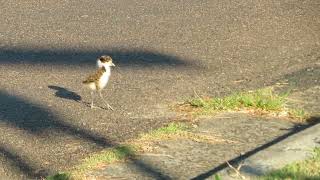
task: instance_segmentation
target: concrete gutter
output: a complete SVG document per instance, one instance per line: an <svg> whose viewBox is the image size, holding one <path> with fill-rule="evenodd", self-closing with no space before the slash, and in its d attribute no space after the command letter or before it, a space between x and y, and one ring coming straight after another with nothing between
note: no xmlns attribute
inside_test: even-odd
<svg viewBox="0 0 320 180"><path fill-rule="evenodd" d="M304 160L312 155L312 150L316 147L320 147L320 123L315 125L289 137L278 143L258 152L244 160L243 164L240 169L241 175L249 179L262 175L272 170L279 169L283 167L288 164L298 161ZM219 174L224 180L231 179L242 179L231 168L227 168L219 172Z"/></svg>

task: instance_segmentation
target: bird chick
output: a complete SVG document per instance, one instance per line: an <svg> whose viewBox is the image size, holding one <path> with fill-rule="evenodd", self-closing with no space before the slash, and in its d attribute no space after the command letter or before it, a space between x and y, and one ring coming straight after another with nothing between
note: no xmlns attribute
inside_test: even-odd
<svg viewBox="0 0 320 180"><path fill-rule="evenodd" d="M91 108L94 108L93 102L94 100L94 93L97 92L102 100L106 104L107 108L113 110L113 109L106 101L103 97L101 93L101 92L106 86L109 80L111 73L111 67L114 66L115 66L112 61L112 58L109 56L104 55L97 59L97 64L98 68L96 72L95 73L88 76L83 82L83 84L91 90Z"/></svg>

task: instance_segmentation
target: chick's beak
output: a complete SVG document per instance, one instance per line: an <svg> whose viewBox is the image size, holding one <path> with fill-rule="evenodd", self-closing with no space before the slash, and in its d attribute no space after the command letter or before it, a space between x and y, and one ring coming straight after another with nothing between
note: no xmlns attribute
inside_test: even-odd
<svg viewBox="0 0 320 180"><path fill-rule="evenodd" d="M110 66L115 66L115 64L113 63L111 63Z"/></svg>

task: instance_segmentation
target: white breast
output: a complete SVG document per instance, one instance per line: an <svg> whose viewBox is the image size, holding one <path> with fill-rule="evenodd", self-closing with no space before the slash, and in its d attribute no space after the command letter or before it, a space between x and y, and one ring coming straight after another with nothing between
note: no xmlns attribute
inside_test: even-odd
<svg viewBox="0 0 320 180"><path fill-rule="evenodd" d="M111 72L110 67L106 67L106 71L99 80L99 85L101 89L105 88L109 80L109 78L111 74Z"/></svg>

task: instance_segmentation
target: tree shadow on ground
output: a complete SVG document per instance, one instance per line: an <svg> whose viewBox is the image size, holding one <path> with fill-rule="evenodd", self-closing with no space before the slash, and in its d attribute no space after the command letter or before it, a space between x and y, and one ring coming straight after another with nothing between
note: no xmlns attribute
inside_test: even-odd
<svg viewBox="0 0 320 180"><path fill-rule="evenodd" d="M297 124L287 133L265 144L245 153L246 154L240 155L228 161L231 165L235 165L239 163L253 155L267 148L284 140L291 136L300 132L317 124L320 123L320 117L311 117L306 121L311 123L306 124ZM191 178L195 180L206 179L224 169L230 166L226 163L223 163L219 165L212 169L193 178Z"/></svg>
<svg viewBox="0 0 320 180"><path fill-rule="evenodd" d="M57 132L60 136L69 135L80 138L85 141L95 144L103 148L119 146L118 144L109 140L90 130L84 129L68 123L64 121L48 109L41 107L37 104L29 102L23 98L14 96L4 91L0 91L0 122L21 129L31 134L48 137L47 131L52 131ZM0 147L0 151L11 165L15 166L21 173L31 178L39 178L53 171L48 169L42 168L41 173L35 171L38 167L29 164L35 164L27 161L18 156L19 152L12 152L8 149L4 147ZM133 160L134 164L142 171L158 179L164 179L164 175L148 165L141 161Z"/></svg>
<svg viewBox="0 0 320 180"><path fill-rule="evenodd" d="M155 179L160 180L166 180L171 179L170 177L159 171L147 164L141 160L133 158L130 158L131 162L136 166L139 171L143 172L147 172L147 174L151 176Z"/></svg>
<svg viewBox="0 0 320 180"><path fill-rule="evenodd" d="M0 101L2 102L0 105L0 121L4 121L16 127L27 131L33 134L39 135L49 130L61 131L67 134L74 135L78 136L88 141L93 142L100 146L106 147L111 145L109 141L105 138L91 132L92 131L82 129L73 125L63 121L52 112L50 110L33 103L31 103L26 100L22 98L10 95L6 92L0 90Z"/></svg>
<svg viewBox="0 0 320 180"><path fill-rule="evenodd" d="M49 174L45 171L36 171L38 170L32 167L24 160L18 155L18 152L16 152L3 146L0 146L0 153L16 171L19 171L26 175L28 177L34 178L39 177L39 178L47 176Z"/></svg>
<svg viewBox="0 0 320 180"><path fill-rule="evenodd" d="M174 55L169 55L153 51L141 49L119 49L111 48L104 50L62 50L57 49L53 50L46 49L32 48L19 49L7 48L9 49L0 48L0 64L17 64L21 63L26 64L36 64L65 65L90 65L95 64L96 59L102 55L106 54L111 56L116 64L123 67L127 66L132 67L132 65L138 65L139 67L162 66L170 67L191 66L196 67L197 65L193 62L184 60Z"/></svg>

